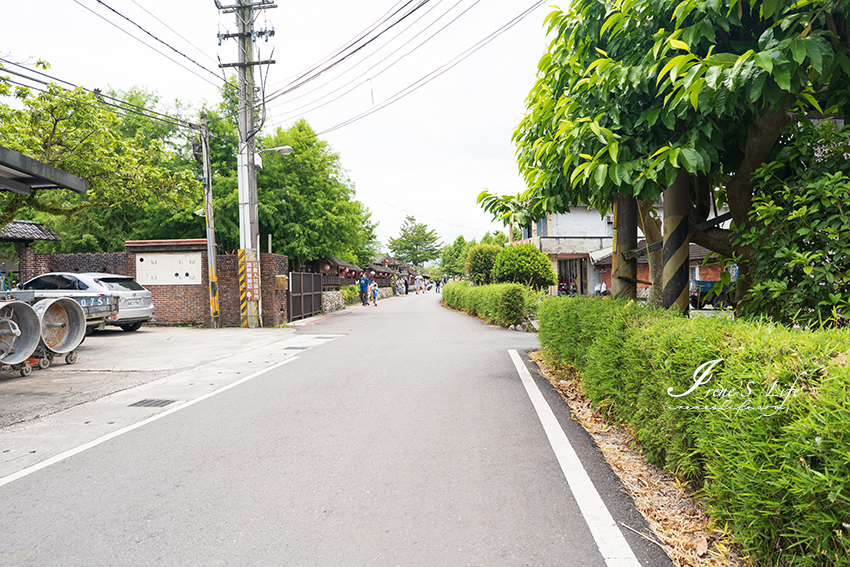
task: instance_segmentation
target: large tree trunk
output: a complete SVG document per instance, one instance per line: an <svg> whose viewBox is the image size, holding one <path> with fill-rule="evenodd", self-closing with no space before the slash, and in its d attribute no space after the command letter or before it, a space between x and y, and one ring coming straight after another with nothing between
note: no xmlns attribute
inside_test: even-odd
<svg viewBox="0 0 850 567"><path fill-rule="evenodd" d="M662 240L663 236L661 230L662 222L660 218L653 218L650 212L655 202L652 198L640 202L638 208L638 218L641 230L644 234L647 247L651 244ZM663 287L663 252L661 248L648 254L648 258L650 269L650 280L652 284L652 289L651 304L657 307L662 307Z"/></svg>
<svg viewBox="0 0 850 567"><path fill-rule="evenodd" d="M744 157L740 165L726 184L727 201L735 227L742 228L748 224L753 204L753 173L769 160L771 152L779 138L794 117L785 109L793 100L789 94L786 101L786 107L775 113L763 115L750 124L747 130L747 138L743 146ZM705 220L706 205L698 182L697 187L697 201L691 212L690 234L693 242L729 258L737 256L742 259L738 272L736 287L737 311L739 315L744 297L752 285L750 257L752 252L749 248L733 243L731 231L714 227L701 231L696 229L697 224ZM713 192L713 187L702 187L703 191Z"/></svg>

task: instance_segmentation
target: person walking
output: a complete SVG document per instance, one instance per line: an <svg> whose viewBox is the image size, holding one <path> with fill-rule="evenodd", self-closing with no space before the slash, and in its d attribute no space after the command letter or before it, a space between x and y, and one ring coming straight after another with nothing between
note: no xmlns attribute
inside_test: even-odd
<svg viewBox="0 0 850 567"><path fill-rule="evenodd" d="M378 292L379 288L377 282L373 282L371 285L371 296L372 302L374 306L377 306Z"/></svg>
<svg viewBox="0 0 850 567"><path fill-rule="evenodd" d="M362 305L364 306L368 305L368 290L370 283L364 272L358 281L359 285L359 294Z"/></svg>

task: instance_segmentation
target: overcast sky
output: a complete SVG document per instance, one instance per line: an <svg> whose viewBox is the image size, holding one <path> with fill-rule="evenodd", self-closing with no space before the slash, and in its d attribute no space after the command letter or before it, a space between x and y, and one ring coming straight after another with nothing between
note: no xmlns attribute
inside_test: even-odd
<svg viewBox="0 0 850 567"><path fill-rule="evenodd" d="M423 82L417 91L355 122L319 136L337 151L355 186L357 197L371 210L384 248L389 237L396 237L407 213L436 230L445 244L460 236L479 239L485 232L500 228L474 202L483 188L505 195L526 189L518 174L511 134L524 113L524 101L534 81L536 66L547 45L543 23L551 5L543 2L525 18L443 74ZM214 0L43 0L36 2L3 2L0 47L3 58L19 62L42 59L50 63L50 75L86 88L119 89L141 86L157 91L165 101L177 100L197 108L205 101L217 103L220 80L200 66L219 74L218 64L237 61L235 40L218 41L217 34L236 32L235 14L218 13ZM532 0L431 0L365 48L320 77L270 102L267 130L304 116L320 134L391 100L394 96L447 64L539 2ZM263 10L257 20L257 29L275 28L275 36L259 43L261 57L277 60L268 71L266 95L291 86L292 78L309 69L392 12L422 0L281 0L274 9ZM121 14L170 46L157 42ZM115 25L155 48L148 47ZM418 46L445 25L433 38Z"/></svg>

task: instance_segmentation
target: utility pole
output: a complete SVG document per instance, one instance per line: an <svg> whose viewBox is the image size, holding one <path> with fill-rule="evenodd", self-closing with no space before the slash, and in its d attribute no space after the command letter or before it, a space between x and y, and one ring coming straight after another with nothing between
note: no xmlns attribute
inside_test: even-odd
<svg viewBox="0 0 850 567"><path fill-rule="evenodd" d="M200 129L203 158L204 195L204 206L206 225L208 269L211 323L213 328L220 328L219 298L216 267L216 253L213 198L212 193L212 176L209 146L209 133L207 117L206 113L201 113L201 120Z"/></svg>
<svg viewBox="0 0 850 567"><path fill-rule="evenodd" d="M239 81L238 92L239 105L238 116L239 145L237 158L239 223L240 227L240 259L245 259L239 266L241 326L261 327L260 306L259 263L259 229L256 172L254 160L256 145L256 139L253 68L258 65L273 64L273 60L253 61L254 42L258 33L254 27L255 10L259 10L278 7L270 0L237 0L236 4L224 7L219 0L214 0L217 8L225 13L233 12L236 16L237 34L219 34L219 40L233 38L238 41L239 63L223 64L219 67L236 67ZM268 36L274 33L264 30L259 33Z"/></svg>

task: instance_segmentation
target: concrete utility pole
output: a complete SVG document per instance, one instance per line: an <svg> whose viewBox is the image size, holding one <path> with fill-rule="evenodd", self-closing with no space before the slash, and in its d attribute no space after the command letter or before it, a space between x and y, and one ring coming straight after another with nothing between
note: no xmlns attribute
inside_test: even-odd
<svg viewBox="0 0 850 567"><path fill-rule="evenodd" d="M236 16L237 34L220 34L219 39L236 38L239 46L239 63L221 64L220 67L237 67L239 81L238 92L239 105L238 114L239 147L237 159L240 238L240 248L245 254L240 254L247 266L240 265L240 309L242 326L253 327L261 326L259 288L259 236L258 203L255 162L256 138L253 66L271 64L275 61L253 61L254 42L258 33L254 27L255 10L259 10L278 7L270 0L238 0L236 4L224 7L219 0L214 0L217 8L225 13L233 12ZM258 32L267 36L274 33L265 31Z"/></svg>
<svg viewBox="0 0 850 567"><path fill-rule="evenodd" d="M218 290L216 264L216 253L213 198L212 193L212 176L209 146L209 134L208 123L206 114L202 112L201 117L202 121L199 128L200 132L203 157L204 197L204 206L206 225L209 287L211 323L213 328L220 328L219 295Z"/></svg>

